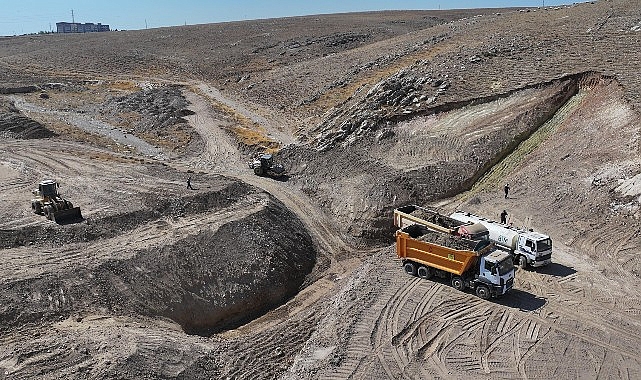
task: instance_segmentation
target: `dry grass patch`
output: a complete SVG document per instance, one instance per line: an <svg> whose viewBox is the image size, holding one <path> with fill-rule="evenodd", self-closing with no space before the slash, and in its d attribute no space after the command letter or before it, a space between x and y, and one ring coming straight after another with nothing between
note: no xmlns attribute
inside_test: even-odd
<svg viewBox="0 0 641 380"><path fill-rule="evenodd" d="M252 129L236 125L228 128L234 135L236 137L237 141L246 146L254 149L271 153L278 151L280 147L279 143L268 138L264 132L263 128L256 124Z"/></svg>
<svg viewBox="0 0 641 380"><path fill-rule="evenodd" d="M224 116L229 121L230 126L226 127L236 141L251 150L265 151L271 153L278 151L280 148L280 143L268 137L265 129L261 126L245 116L239 113L235 109L217 101L206 95L201 89L191 85L190 90L208 99L213 109L218 113Z"/></svg>
<svg viewBox="0 0 641 380"><path fill-rule="evenodd" d="M115 90L128 92L132 92L132 93L140 90L141 89L139 85L131 81L119 80L115 81L108 84L108 88L112 90Z"/></svg>
<svg viewBox="0 0 641 380"><path fill-rule="evenodd" d="M138 137L156 146L162 147L170 150L182 152L192 140L192 136L189 129L186 128L186 124L175 124L162 130L158 130L152 133L143 133L136 137Z"/></svg>
<svg viewBox="0 0 641 380"><path fill-rule="evenodd" d="M430 60L439 55L453 51L457 51L458 45L452 41L440 42L437 46L411 54L405 56L378 70L367 70L358 78L354 81L344 86L340 86L330 90L323 94L315 101L303 107L303 109L310 108L319 108L326 111L347 101L351 97L360 89L366 86L372 86L406 68L416 62L422 60Z"/></svg>

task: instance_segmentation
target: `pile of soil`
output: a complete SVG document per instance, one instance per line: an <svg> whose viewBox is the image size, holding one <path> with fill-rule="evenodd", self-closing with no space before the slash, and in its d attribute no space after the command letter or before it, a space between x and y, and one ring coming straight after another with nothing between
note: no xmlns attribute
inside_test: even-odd
<svg viewBox="0 0 641 380"><path fill-rule="evenodd" d="M316 254L313 242L301 221L276 200L243 184L231 181L222 191L200 192L192 197L162 198L128 214L99 219L90 219L78 225L54 226L42 230L31 227L17 230L2 230L3 242L28 240L26 249L34 255L42 255L53 248L60 260L66 260L83 251L91 258L94 248L109 242L124 234L135 235L154 225L162 235L170 219L174 229L180 229L181 220L197 218L204 213L229 213L251 199L260 199L262 205L246 216L233 219L214 228L204 225L198 229L159 247L142 248L135 245L121 248L118 253L95 259L90 266L83 266L84 260L70 261L64 266L43 264L37 277L22 273L17 280L3 279L0 314L2 329L6 331L26 324L54 322L72 316L98 312L116 315L144 315L152 317L166 317L176 322L187 334L209 335L239 326L281 304L295 295L315 264Z"/></svg>
<svg viewBox="0 0 641 380"><path fill-rule="evenodd" d="M55 133L48 129L40 123L25 116L19 112L11 101L0 98L0 136L6 138L29 139L34 139L47 138L55 136Z"/></svg>

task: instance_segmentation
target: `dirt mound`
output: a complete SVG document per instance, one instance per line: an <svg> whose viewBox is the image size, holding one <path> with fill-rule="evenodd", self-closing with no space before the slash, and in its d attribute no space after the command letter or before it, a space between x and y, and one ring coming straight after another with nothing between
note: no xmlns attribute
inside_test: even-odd
<svg viewBox="0 0 641 380"><path fill-rule="evenodd" d="M27 324L55 321L62 317L98 312L120 315L142 315L167 317L180 324L187 333L207 335L235 327L252 319L279 305L297 293L305 277L314 266L316 254L311 238L300 221L279 203L269 196L258 194L262 206L243 217L222 224L214 229L205 225L179 239L151 248L126 248L117 255L104 257L102 264L86 266L71 264L54 270L46 268L37 276L2 283L2 299L0 313L3 329ZM170 202L164 211L169 211L177 221L187 213L200 212L228 213L249 197L257 196L232 190L199 199L184 199L177 202L194 206L181 208L176 202ZM130 223L125 215L113 219L112 226L121 234L128 230L135 235L140 232L130 231L138 222L152 223L162 230L163 211L156 207L151 213L155 218L143 221L144 214ZM97 245L116 234L114 230L99 236L82 236L80 246L87 246L85 240L98 239ZM66 236L70 229L58 229L57 235ZM61 251L79 249L67 244L66 248L56 248ZM91 245L83 249L92 256ZM126 222L124 226L118 226L118 219ZM24 297L29 299L28 303L20 302ZM79 240L71 236L67 241ZM97 226L108 224L103 220Z"/></svg>
<svg viewBox="0 0 641 380"><path fill-rule="evenodd" d="M132 94L113 98L103 105L101 112L104 114L112 114L118 122L116 124L122 125L127 124L131 125L132 131L142 133L166 128L178 124L185 124L186 120L181 118L192 113L186 108L188 104L182 93L180 86L164 86L162 87L153 87L132 93ZM132 112L141 116L141 120L127 120L127 114Z"/></svg>
<svg viewBox="0 0 641 380"><path fill-rule="evenodd" d="M227 183L224 187L211 191L200 192L189 196L167 196L161 197L151 195L143 200L141 207L128 210L124 212L107 215L100 215L88 218L84 223L63 226L52 224L31 226L27 226L17 229L5 229L0 231L1 248L13 248L21 246L36 246L59 247L69 243L88 242L96 240L112 238L130 231L145 224L164 218L178 218L208 212L213 212L222 208L228 207L249 194L252 190L251 186L235 181Z"/></svg>
<svg viewBox="0 0 641 380"><path fill-rule="evenodd" d="M180 151L184 151L186 147L192 143L197 143L198 136L188 125L184 117L194 113L188 109L188 103L182 94L182 88L178 86L149 86L151 87L125 95L111 98L101 106L99 112L102 118L108 120L111 124L120 126L129 133L137 136L157 145Z"/></svg>
<svg viewBox="0 0 641 380"><path fill-rule="evenodd" d="M12 102L0 98L0 137L6 137L22 139L35 139L52 137L56 135L40 123L21 114Z"/></svg>

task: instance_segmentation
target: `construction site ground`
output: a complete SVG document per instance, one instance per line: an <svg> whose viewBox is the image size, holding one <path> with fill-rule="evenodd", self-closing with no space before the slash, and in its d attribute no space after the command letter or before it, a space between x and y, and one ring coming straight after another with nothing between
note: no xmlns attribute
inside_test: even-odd
<svg viewBox="0 0 641 380"><path fill-rule="evenodd" d="M341 14L104 33L0 37L0 379L456 379L471 377L478 379L641 379L641 232L640 94L641 8L636 1L604 0L558 7ZM423 280L406 274L395 252L392 210L409 203L429 207L445 214L461 209L495 219L506 209L509 223L549 234L553 241L553 264L537 269L517 269L513 291L489 302L451 287L447 279ZM57 179L61 195L81 208L84 221L59 225L31 211L32 192L43 179ZM283 178L258 177L247 165L256 153L271 151L288 172Z"/></svg>

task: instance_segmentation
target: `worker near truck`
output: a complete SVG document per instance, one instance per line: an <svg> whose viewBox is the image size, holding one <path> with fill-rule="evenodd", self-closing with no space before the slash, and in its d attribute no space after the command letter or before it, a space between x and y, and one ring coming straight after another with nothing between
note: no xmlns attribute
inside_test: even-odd
<svg viewBox="0 0 641 380"><path fill-rule="evenodd" d="M507 218L508 214L506 210L502 210L504 211L500 214L500 220L502 224L507 224Z"/></svg>

